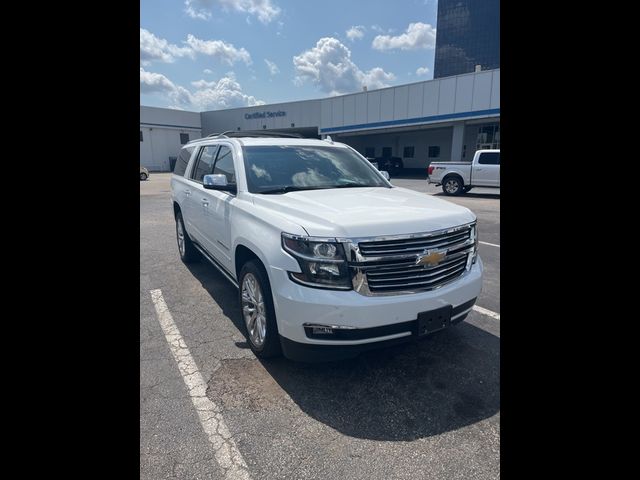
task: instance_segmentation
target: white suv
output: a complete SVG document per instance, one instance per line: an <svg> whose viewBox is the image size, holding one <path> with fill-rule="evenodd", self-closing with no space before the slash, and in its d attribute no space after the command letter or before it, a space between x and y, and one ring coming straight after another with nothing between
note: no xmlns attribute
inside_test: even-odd
<svg viewBox="0 0 640 480"><path fill-rule="evenodd" d="M179 254L185 263L204 257L239 289L239 302L249 344L255 355L265 358L283 353L287 358L311 361L346 358L373 347L393 344L434 332L465 319L481 290L483 265L477 253L476 216L468 209L424 194L391 185L384 174L348 145L321 140L236 132L196 140L182 147L171 182Z"/></svg>

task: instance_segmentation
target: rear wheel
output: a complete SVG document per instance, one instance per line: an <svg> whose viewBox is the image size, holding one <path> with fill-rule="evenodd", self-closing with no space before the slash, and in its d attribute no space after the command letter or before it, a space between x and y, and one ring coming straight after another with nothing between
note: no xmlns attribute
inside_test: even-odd
<svg viewBox="0 0 640 480"><path fill-rule="evenodd" d="M198 260L198 253L186 231L183 220L182 214L179 210L176 215L176 234L178 247L181 260L185 263L191 263Z"/></svg>
<svg viewBox="0 0 640 480"><path fill-rule="evenodd" d="M148 176L146 173L142 172L140 174L140 180L143 181L147 180Z"/></svg>
<svg viewBox="0 0 640 480"><path fill-rule="evenodd" d="M268 358L281 355L281 348L271 290L267 274L262 264L255 260L251 260L244 264L239 274L239 292L241 311L244 322L248 343L254 354L260 358Z"/></svg>
<svg viewBox="0 0 640 480"><path fill-rule="evenodd" d="M453 195L453 196L462 194L464 186L461 178L457 176L450 176L445 178L442 184L442 188L443 192L447 195Z"/></svg>

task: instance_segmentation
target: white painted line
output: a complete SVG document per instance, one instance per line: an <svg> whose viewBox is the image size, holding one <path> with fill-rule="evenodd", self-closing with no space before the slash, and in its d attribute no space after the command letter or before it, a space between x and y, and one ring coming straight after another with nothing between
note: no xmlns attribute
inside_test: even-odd
<svg viewBox="0 0 640 480"><path fill-rule="evenodd" d="M157 314L159 322L163 330L171 351L188 390L191 399L200 419L203 428L215 452L215 457L224 474L224 478L230 480L251 480L248 468L229 431L222 416L221 408L209 399L206 394L207 386L196 364L173 319L163 298L161 290L157 289L150 292Z"/></svg>
<svg viewBox="0 0 640 480"><path fill-rule="evenodd" d="M475 304L472 308L476 311L484 315L485 315L489 316L498 320L500 320L500 314L484 308L476 305Z"/></svg>
<svg viewBox="0 0 640 480"><path fill-rule="evenodd" d="M500 245L495 244L481 241L478 242L481 244L492 246L495 247L500 248Z"/></svg>

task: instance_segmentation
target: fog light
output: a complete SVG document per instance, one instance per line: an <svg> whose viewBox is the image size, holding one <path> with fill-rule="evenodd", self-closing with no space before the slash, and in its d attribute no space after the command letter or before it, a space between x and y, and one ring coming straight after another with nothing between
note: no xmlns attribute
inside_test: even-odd
<svg viewBox="0 0 640 480"><path fill-rule="evenodd" d="M315 334L333 334L334 332L332 328L328 327L313 327L312 329L312 333Z"/></svg>

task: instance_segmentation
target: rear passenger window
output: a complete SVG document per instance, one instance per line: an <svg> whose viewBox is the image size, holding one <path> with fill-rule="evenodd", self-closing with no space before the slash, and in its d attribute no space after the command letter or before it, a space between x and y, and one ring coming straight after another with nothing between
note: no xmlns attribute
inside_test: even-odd
<svg viewBox="0 0 640 480"><path fill-rule="evenodd" d="M478 161L479 164L488 165L499 165L500 163L500 153L496 152L488 152L480 154L480 157Z"/></svg>
<svg viewBox="0 0 640 480"><path fill-rule="evenodd" d="M174 168L174 172L173 173L180 176L184 176L186 169L190 159L192 153L195 147L185 147L187 148L182 148L180 152Z"/></svg>
<svg viewBox="0 0 640 480"><path fill-rule="evenodd" d="M194 171L191 176L192 179L202 183L204 175L210 174L212 173L216 150L218 149L218 145L210 145L202 148Z"/></svg>
<svg viewBox="0 0 640 480"><path fill-rule="evenodd" d="M220 148L215 165L213 173L216 174L223 174L226 176L228 184L235 184L236 182L235 171L233 161L233 157L232 152L230 148L224 145L223 144Z"/></svg>

